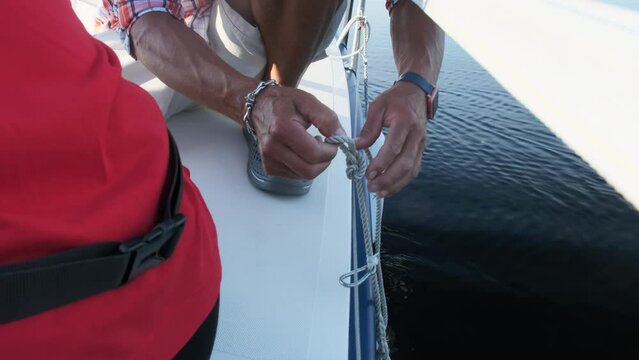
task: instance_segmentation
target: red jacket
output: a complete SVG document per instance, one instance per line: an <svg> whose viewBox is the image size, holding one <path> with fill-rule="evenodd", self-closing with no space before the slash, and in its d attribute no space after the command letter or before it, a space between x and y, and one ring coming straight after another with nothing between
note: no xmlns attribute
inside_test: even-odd
<svg viewBox="0 0 639 360"><path fill-rule="evenodd" d="M0 265L17 262L100 241L125 240L147 232L156 223L162 189L167 171L168 145L165 122L155 102L144 90L122 78L119 61L111 50L85 32L67 0L9 2L3 4L4 25L0 35L0 236ZM212 309L218 296L221 272L214 224L199 192L184 169L185 181L181 212L188 217L185 229L173 256L166 262L148 271L125 286L34 316L0 326L0 357L10 359L81 359L170 358L185 344Z"/></svg>

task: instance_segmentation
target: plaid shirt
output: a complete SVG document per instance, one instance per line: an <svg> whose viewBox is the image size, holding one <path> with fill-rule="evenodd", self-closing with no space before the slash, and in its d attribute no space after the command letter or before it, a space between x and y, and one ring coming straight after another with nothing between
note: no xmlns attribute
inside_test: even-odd
<svg viewBox="0 0 639 360"><path fill-rule="evenodd" d="M98 9L98 14L97 18L98 30L110 29L115 30L120 34L120 38L129 54L135 58L135 54L131 51L130 40L130 30L133 23L141 16L147 13L156 11L168 13L182 21L208 42L208 30L211 6L214 0L102 0L102 5ZM393 6L400 0L386 0L385 4L390 14ZM423 9L424 9L428 0L411 0Z"/></svg>
<svg viewBox="0 0 639 360"><path fill-rule="evenodd" d="M392 8L401 0L386 0L385 2L385 6L389 13L389 15L392 10ZM425 10L428 0L412 0L415 4L423 10L425 11Z"/></svg>
<svg viewBox="0 0 639 360"><path fill-rule="evenodd" d="M182 21L202 37L208 42L208 36L207 31L209 23L210 11L213 0L102 0L102 6L98 7L97 23L100 30L109 29L116 30L127 51L134 57L136 57L131 50L129 33L132 25L140 16L150 12L163 12L168 13L177 19Z"/></svg>

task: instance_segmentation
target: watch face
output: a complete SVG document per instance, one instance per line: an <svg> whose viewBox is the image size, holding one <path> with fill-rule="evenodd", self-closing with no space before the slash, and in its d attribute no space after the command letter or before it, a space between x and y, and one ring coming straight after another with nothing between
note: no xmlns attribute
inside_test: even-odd
<svg viewBox="0 0 639 360"><path fill-rule="evenodd" d="M436 88L434 93L434 97L432 115L433 117L433 119L436 114L438 107L439 97L439 93Z"/></svg>
<svg viewBox="0 0 639 360"><path fill-rule="evenodd" d="M439 95L437 86L435 87L432 93L427 95L427 119L429 120L433 119L436 113L438 106Z"/></svg>

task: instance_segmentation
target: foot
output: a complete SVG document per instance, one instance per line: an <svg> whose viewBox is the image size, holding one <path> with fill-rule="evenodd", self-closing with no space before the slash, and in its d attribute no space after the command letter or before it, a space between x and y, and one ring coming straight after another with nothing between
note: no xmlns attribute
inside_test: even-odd
<svg viewBox="0 0 639 360"><path fill-rule="evenodd" d="M247 166L247 172L250 182L257 188L264 191L280 195L299 196L303 195L309 192L312 184L312 180L294 179L289 179L280 177L272 176L265 174L260 153L258 147L257 140L246 130L242 130L249 149L249 154Z"/></svg>

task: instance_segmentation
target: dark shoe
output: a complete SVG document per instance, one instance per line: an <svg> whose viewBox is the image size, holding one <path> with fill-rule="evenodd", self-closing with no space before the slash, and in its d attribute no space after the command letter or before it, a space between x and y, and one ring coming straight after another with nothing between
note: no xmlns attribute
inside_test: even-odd
<svg viewBox="0 0 639 360"><path fill-rule="evenodd" d="M266 175L264 171L262 161L257 142L253 136L244 128L243 133L249 149L249 154L247 166L247 172L250 182L257 188L264 191L276 194L282 195L299 196L308 193L312 184L312 180L289 179L280 177Z"/></svg>

